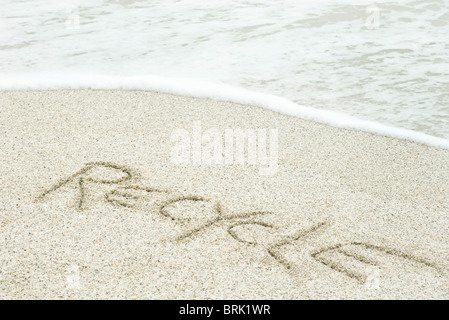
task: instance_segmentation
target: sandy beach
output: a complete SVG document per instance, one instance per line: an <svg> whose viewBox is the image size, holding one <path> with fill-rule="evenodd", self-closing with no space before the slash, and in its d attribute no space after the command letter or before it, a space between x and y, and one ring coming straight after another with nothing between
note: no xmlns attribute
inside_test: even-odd
<svg viewBox="0 0 449 320"><path fill-rule="evenodd" d="M420 144L359 131L345 130L284 115L258 107L144 91L59 90L55 91L0 91L0 298L9 299L327 299L449 299L449 151ZM212 128L222 134L228 129L276 130L278 147L275 172L263 175L258 164L173 163L173 133L179 131L192 133L199 122L204 132Z"/></svg>

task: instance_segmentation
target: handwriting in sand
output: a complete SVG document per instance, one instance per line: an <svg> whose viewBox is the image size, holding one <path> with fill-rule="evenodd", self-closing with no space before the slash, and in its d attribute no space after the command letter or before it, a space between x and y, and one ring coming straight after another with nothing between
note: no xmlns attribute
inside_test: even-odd
<svg viewBox="0 0 449 320"><path fill-rule="evenodd" d="M175 222L180 222L190 219L172 214L170 209L173 205L191 201L196 202L213 203L210 199L197 195L182 195L170 196L172 191L148 187L141 185L137 177L129 167L107 162L93 162L86 164L83 168L66 178L61 180L38 196L37 200L44 200L52 194L65 186L70 186L77 189L76 205L78 210L85 210L87 194L86 184L91 183L96 186L105 185L112 186L111 190L104 193L104 200L109 204L125 208L137 208L136 203L140 198L153 194L159 194L166 195L166 199L159 205L157 211L162 218L171 220ZM218 202L213 205L214 216L206 218L200 225L195 226L188 231L176 237L175 241L182 241L196 236L212 226L227 224L227 233L234 239L249 246L258 246L262 248L283 267L290 270L295 266L294 262L287 260L280 252L282 247L311 236L323 230L330 225L330 221L321 221L304 230L299 230L293 235L285 236L274 244L265 245L254 240L246 240L238 231L239 227L246 226L256 226L266 228L273 232L278 232L279 227L256 219L272 213L268 211L259 211L227 214L223 212L222 205ZM373 251L379 254L407 260L425 267L429 267L438 271L438 267L433 263L417 256L394 249L363 242L350 242L348 243L338 243L332 246L323 248L310 252L310 256L316 261L332 269L361 283L366 282L366 275L355 268L352 264L340 262L339 256L347 257L367 266L378 266L380 262L363 254Z"/></svg>

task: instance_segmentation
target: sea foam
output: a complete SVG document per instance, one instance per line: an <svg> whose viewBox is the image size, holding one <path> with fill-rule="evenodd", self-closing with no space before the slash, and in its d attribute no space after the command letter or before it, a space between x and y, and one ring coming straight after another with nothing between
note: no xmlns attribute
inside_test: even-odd
<svg viewBox="0 0 449 320"><path fill-rule="evenodd" d="M380 135L412 141L440 148L449 149L449 140L432 136L416 131L394 127L371 121L359 119L342 113L299 105L285 98L218 83L207 82L188 78L169 78L149 75L141 76L72 75L41 75L13 76L0 76L0 90L46 90L69 89L92 89L147 90L186 96L209 98L220 101L226 101L262 107L284 114L341 128L364 131Z"/></svg>

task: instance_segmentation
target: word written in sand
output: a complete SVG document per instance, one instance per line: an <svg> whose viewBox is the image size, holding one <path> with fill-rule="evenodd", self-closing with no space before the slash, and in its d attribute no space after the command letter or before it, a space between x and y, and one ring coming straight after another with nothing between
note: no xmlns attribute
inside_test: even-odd
<svg viewBox="0 0 449 320"><path fill-rule="evenodd" d="M140 184L137 176L127 167L107 162L93 162L87 164L81 169L68 177L63 179L39 195L37 199L42 201L65 186L77 189L76 206L78 210L85 210L89 190L97 192L103 187L109 187L104 192L103 199L109 204L123 208L139 209L138 202L156 195L165 198L158 206L156 211L161 219L166 219L176 223L184 224L193 220L197 222L185 232L177 236L173 241L181 241L192 238L215 226L223 226L231 238L247 246L256 246L264 250L270 256L287 270L294 269L295 263L285 258L281 252L283 247L316 235L330 226L330 221L321 221L308 228L297 231L291 234L284 234L284 228L259 220L263 217L274 213L267 211L258 211L242 213L225 213L220 202L213 203L210 199L197 195L178 195L176 191L147 187ZM354 261L366 267L379 267L383 259L390 257L404 260L419 266L433 269L439 271L438 267L433 263L417 256L394 249L363 242L350 242L348 243L338 243L332 246L310 252L310 257L333 270L362 283L366 283L367 275L363 268L355 266ZM173 208L177 205L185 205L192 202L207 204L212 204L212 214L199 219L173 214ZM278 235L279 240L268 244L245 237L244 230L248 226L257 227L269 233ZM378 256L379 261L372 257L373 253Z"/></svg>

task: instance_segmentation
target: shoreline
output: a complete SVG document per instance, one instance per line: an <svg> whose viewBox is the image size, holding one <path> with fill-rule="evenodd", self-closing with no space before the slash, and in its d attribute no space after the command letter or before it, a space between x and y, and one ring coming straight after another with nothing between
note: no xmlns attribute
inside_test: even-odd
<svg viewBox="0 0 449 320"><path fill-rule="evenodd" d="M439 299L449 297L449 185L449 150L360 131L342 129L290 116L254 106L147 91L127 90L24 90L20 91L0 91L0 115L2 167L0 185L0 249L4 258L0 266L0 296L7 298L202 299ZM226 129L277 130L277 171L269 175L260 175L259 157L254 163L172 163L175 130L189 133L190 142L195 141L195 121L201 121L201 140L207 132L225 137ZM257 136L257 149L262 144Z"/></svg>
<svg viewBox="0 0 449 320"><path fill-rule="evenodd" d="M126 76L80 75L37 74L17 76L12 75L0 77L0 91L19 90L43 90L47 91L58 90L121 90L158 92L163 93L196 98L206 98L224 102L231 102L239 104L257 106L283 114L340 128L363 131L378 134L384 136L412 141L449 150L449 139L430 135L423 132L392 126L369 120L360 119L347 114L330 110L326 110L300 105L286 98L270 94L263 93L229 85L188 78L171 78L147 75L141 76Z"/></svg>

